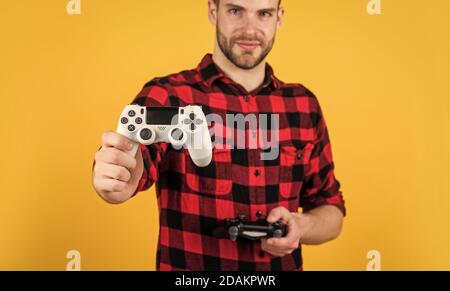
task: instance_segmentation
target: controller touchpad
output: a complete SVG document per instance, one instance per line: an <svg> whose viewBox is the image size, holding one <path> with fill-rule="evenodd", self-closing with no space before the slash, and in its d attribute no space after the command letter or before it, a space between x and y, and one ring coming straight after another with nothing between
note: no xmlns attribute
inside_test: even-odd
<svg viewBox="0 0 450 291"><path fill-rule="evenodd" d="M174 125L178 124L178 107L174 108L175 107L147 107L146 118L146 123L149 125Z"/></svg>

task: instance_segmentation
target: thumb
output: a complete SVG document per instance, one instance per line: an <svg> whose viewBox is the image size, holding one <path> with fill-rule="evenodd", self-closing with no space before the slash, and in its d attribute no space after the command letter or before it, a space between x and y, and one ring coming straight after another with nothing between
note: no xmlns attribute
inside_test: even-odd
<svg viewBox="0 0 450 291"><path fill-rule="evenodd" d="M286 208L282 207L279 207L272 209L267 218L267 222L272 223L274 223L280 220L286 222L289 220L291 213Z"/></svg>

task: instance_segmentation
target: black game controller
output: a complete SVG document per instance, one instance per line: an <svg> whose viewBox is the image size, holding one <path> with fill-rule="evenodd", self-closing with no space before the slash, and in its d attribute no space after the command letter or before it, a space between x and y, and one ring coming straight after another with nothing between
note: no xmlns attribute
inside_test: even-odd
<svg viewBox="0 0 450 291"><path fill-rule="evenodd" d="M227 219L215 230L214 235L221 238L228 238L233 241L235 241L240 237L250 240L254 241L266 238L275 237L284 237L286 234L286 225L280 222L270 223L266 222L266 216L263 216L261 212L257 213L258 221L248 221L245 215L240 215L235 218Z"/></svg>

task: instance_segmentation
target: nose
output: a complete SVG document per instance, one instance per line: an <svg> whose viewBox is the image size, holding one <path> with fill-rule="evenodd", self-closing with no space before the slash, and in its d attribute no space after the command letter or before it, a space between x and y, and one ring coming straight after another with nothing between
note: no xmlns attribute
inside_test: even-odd
<svg viewBox="0 0 450 291"><path fill-rule="evenodd" d="M242 32L244 32L249 35L255 35L257 30L258 22L258 20L256 16L252 13L246 13L244 17L243 16L242 28Z"/></svg>

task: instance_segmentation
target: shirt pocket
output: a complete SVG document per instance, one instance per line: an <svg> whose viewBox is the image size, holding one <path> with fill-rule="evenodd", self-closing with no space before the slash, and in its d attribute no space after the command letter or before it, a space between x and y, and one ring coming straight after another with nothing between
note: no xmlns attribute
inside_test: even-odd
<svg viewBox="0 0 450 291"><path fill-rule="evenodd" d="M314 146L312 142L303 143L301 147L299 147L289 142L280 144L280 157L279 180L279 192L282 197L288 199L292 199L299 196L303 183L305 175L305 168L310 162L311 156Z"/></svg>
<svg viewBox="0 0 450 291"><path fill-rule="evenodd" d="M219 149L213 148L211 163L206 167L199 167L194 164L187 149L185 151L185 163L186 167L185 171L186 175L186 184L190 190L201 194L214 195L226 195L231 193L232 185L232 176L231 149Z"/></svg>

